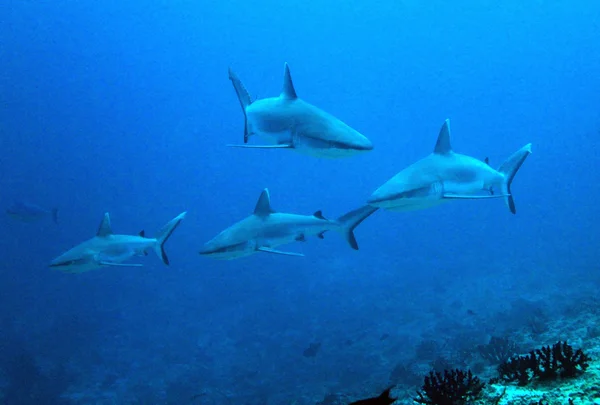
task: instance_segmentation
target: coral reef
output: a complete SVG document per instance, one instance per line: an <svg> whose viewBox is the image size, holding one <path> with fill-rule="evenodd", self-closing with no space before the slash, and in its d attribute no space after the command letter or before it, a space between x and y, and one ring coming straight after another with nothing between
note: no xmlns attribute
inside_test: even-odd
<svg viewBox="0 0 600 405"><path fill-rule="evenodd" d="M66 399L61 397L69 384L69 379L62 365L53 373L49 375L43 373L37 365L34 358L28 351L23 348L18 348L18 350L10 355L0 366L7 379L7 384L3 389L1 396L2 403L9 404L38 404L57 405L71 403Z"/></svg>
<svg viewBox="0 0 600 405"><path fill-rule="evenodd" d="M491 363L496 364L504 363L510 359L517 351L517 345L507 338L501 338L492 336L489 343L485 345L479 345L477 348L480 355Z"/></svg>
<svg viewBox="0 0 600 405"><path fill-rule="evenodd" d="M415 363L410 363L406 364L401 362L396 364L396 365L390 374L390 383L403 385L411 387L417 386L421 383L422 379L421 375L417 371L417 367Z"/></svg>
<svg viewBox="0 0 600 405"><path fill-rule="evenodd" d="M416 403L428 405L460 405L475 400L480 396L485 384L479 380L479 378L473 376L470 370L466 371L456 369L451 371L445 370L443 374L431 371L425 378L424 384L421 391L417 392L417 398L413 398Z"/></svg>
<svg viewBox="0 0 600 405"><path fill-rule="evenodd" d="M504 363L500 365L498 369L501 379L508 382L517 381L519 386L525 386L534 378L543 381L553 380L559 377L564 378L574 377L583 373L588 368L590 359L581 349L575 350L568 343L560 341L552 346L545 346L540 349L532 350L528 355L512 357Z"/></svg>

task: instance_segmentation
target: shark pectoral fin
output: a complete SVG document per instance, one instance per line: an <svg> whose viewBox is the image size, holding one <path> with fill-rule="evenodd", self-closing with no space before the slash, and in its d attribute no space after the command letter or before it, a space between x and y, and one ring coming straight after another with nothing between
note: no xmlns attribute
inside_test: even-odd
<svg viewBox="0 0 600 405"><path fill-rule="evenodd" d="M135 263L120 263L105 261L99 261L101 262L97 262L101 265L115 267L143 267L143 264Z"/></svg>
<svg viewBox="0 0 600 405"><path fill-rule="evenodd" d="M232 144L228 144L225 146L229 147L240 148L246 148L267 149L285 149L294 148L293 145L289 144L266 145L250 145Z"/></svg>
<svg viewBox="0 0 600 405"><path fill-rule="evenodd" d="M274 249L266 247L258 247L256 250L261 252L277 254L281 255L294 256L303 257L304 255L300 253L291 252L287 252Z"/></svg>
<svg viewBox="0 0 600 405"><path fill-rule="evenodd" d="M442 197L444 199L472 199L470 200L483 199L504 198L508 196L504 194L494 195L465 195L448 193L444 193Z"/></svg>

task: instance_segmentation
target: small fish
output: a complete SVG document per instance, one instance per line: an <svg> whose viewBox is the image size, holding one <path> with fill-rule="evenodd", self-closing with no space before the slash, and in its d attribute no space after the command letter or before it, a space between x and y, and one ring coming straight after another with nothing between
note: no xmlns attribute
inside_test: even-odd
<svg viewBox="0 0 600 405"><path fill-rule="evenodd" d="M369 398L356 401L349 404L350 405L389 405L395 402L399 398L392 398L390 395L391 390L395 387L393 385L385 390L382 394L376 397Z"/></svg>
<svg viewBox="0 0 600 405"><path fill-rule="evenodd" d="M13 218L25 222L33 222L41 220L49 216L51 217L54 223L58 224L58 209L55 208L48 210L36 205L21 201L18 201L6 209L6 213Z"/></svg>
<svg viewBox="0 0 600 405"><path fill-rule="evenodd" d="M319 343L311 343L308 348L304 350L303 355L306 357L315 357L319 351L321 346L321 345L320 341Z"/></svg>

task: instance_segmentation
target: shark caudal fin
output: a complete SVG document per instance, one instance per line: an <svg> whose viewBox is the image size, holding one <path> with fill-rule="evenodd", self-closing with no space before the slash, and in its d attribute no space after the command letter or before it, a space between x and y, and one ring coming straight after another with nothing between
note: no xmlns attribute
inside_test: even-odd
<svg viewBox="0 0 600 405"><path fill-rule="evenodd" d="M353 249L358 250L359 248L355 236L353 232L355 228L379 208L368 205L362 207L349 212L337 219L337 222L342 226L342 230L348 243Z"/></svg>
<svg viewBox="0 0 600 405"><path fill-rule="evenodd" d="M515 214L516 210L514 200L511 191L511 184L517 172L531 152L531 142L514 153L502 164L498 170L500 173L504 175L504 181L501 186L506 203L512 213Z"/></svg>
<svg viewBox="0 0 600 405"><path fill-rule="evenodd" d="M251 98L248 92L243 84L237 75L233 71L230 67L229 69L229 79L231 80L244 114L244 143L248 142L249 135L248 124L246 109L252 102Z"/></svg>
<svg viewBox="0 0 600 405"><path fill-rule="evenodd" d="M55 224L58 224L58 208L53 208L51 211L51 213L52 219Z"/></svg>
<svg viewBox="0 0 600 405"><path fill-rule="evenodd" d="M165 265L169 265L169 260L164 249L164 245L173 232L181 222L185 216L187 212L183 212L173 219L166 224L156 236L156 243L154 247L155 252L161 259Z"/></svg>

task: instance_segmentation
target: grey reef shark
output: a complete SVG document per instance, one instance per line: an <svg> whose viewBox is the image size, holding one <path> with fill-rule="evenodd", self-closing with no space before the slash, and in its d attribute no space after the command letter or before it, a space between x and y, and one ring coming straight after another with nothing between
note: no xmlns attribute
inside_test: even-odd
<svg viewBox="0 0 600 405"><path fill-rule="evenodd" d="M488 159L483 161L464 155L453 152L451 145L449 120L447 118L441 129L433 153L402 170L376 190L368 200L368 204L392 211L406 211L423 209L439 205L452 200L503 198L511 212L515 214L516 210L511 188L511 184L517 172L526 159L531 153L531 142L512 154L497 170L490 167ZM495 186L500 190L497 194L494 190Z"/></svg>
<svg viewBox="0 0 600 405"><path fill-rule="evenodd" d="M58 208L54 208L49 210L41 207L37 205L22 201L17 201L7 208L6 213L12 218L24 222L36 222L48 217L52 218L54 223L58 224Z"/></svg>
<svg viewBox="0 0 600 405"><path fill-rule="evenodd" d="M330 231L337 231L342 234L353 249L358 250L358 245L353 232L358 225L379 208L367 205L352 211L335 220L326 219L320 210L312 215L301 215L277 212L272 209L268 189L264 189L261 194L251 215L227 228L203 246L199 254L218 259L234 259L251 255L257 252L263 252L294 256L304 256L298 253L276 250L277 246L298 241L305 241L308 236L314 235L322 239L325 232Z"/></svg>
<svg viewBox="0 0 600 405"><path fill-rule="evenodd" d="M109 214L105 213L95 236L79 244L53 260L49 266L68 273L80 273L105 267L139 267L143 265L135 263L124 263L135 256L147 255L147 250L153 250L166 266L170 263L163 246L185 216L187 212L183 212L166 224L154 238L145 237L145 232L141 231L138 235L129 235L113 234Z"/></svg>
<svg viewBox="0 0 600 405"><path fill-rule="evenodd" d="M336 158L345 157L372 150L373 146L369 139L334 116L307 102L298 97L293 84L288 64L284 64L284 79L282 93L277 97L265 98L252 101L251 97L241 81L233 71L229 68L229 76L239 100L245 118L244 135L244 144L227 146L247 148L280 149L291 149L301 153L317 157ZM266 145L247 145L250 136L258 134L270 139L271 143Z"/></svg>

